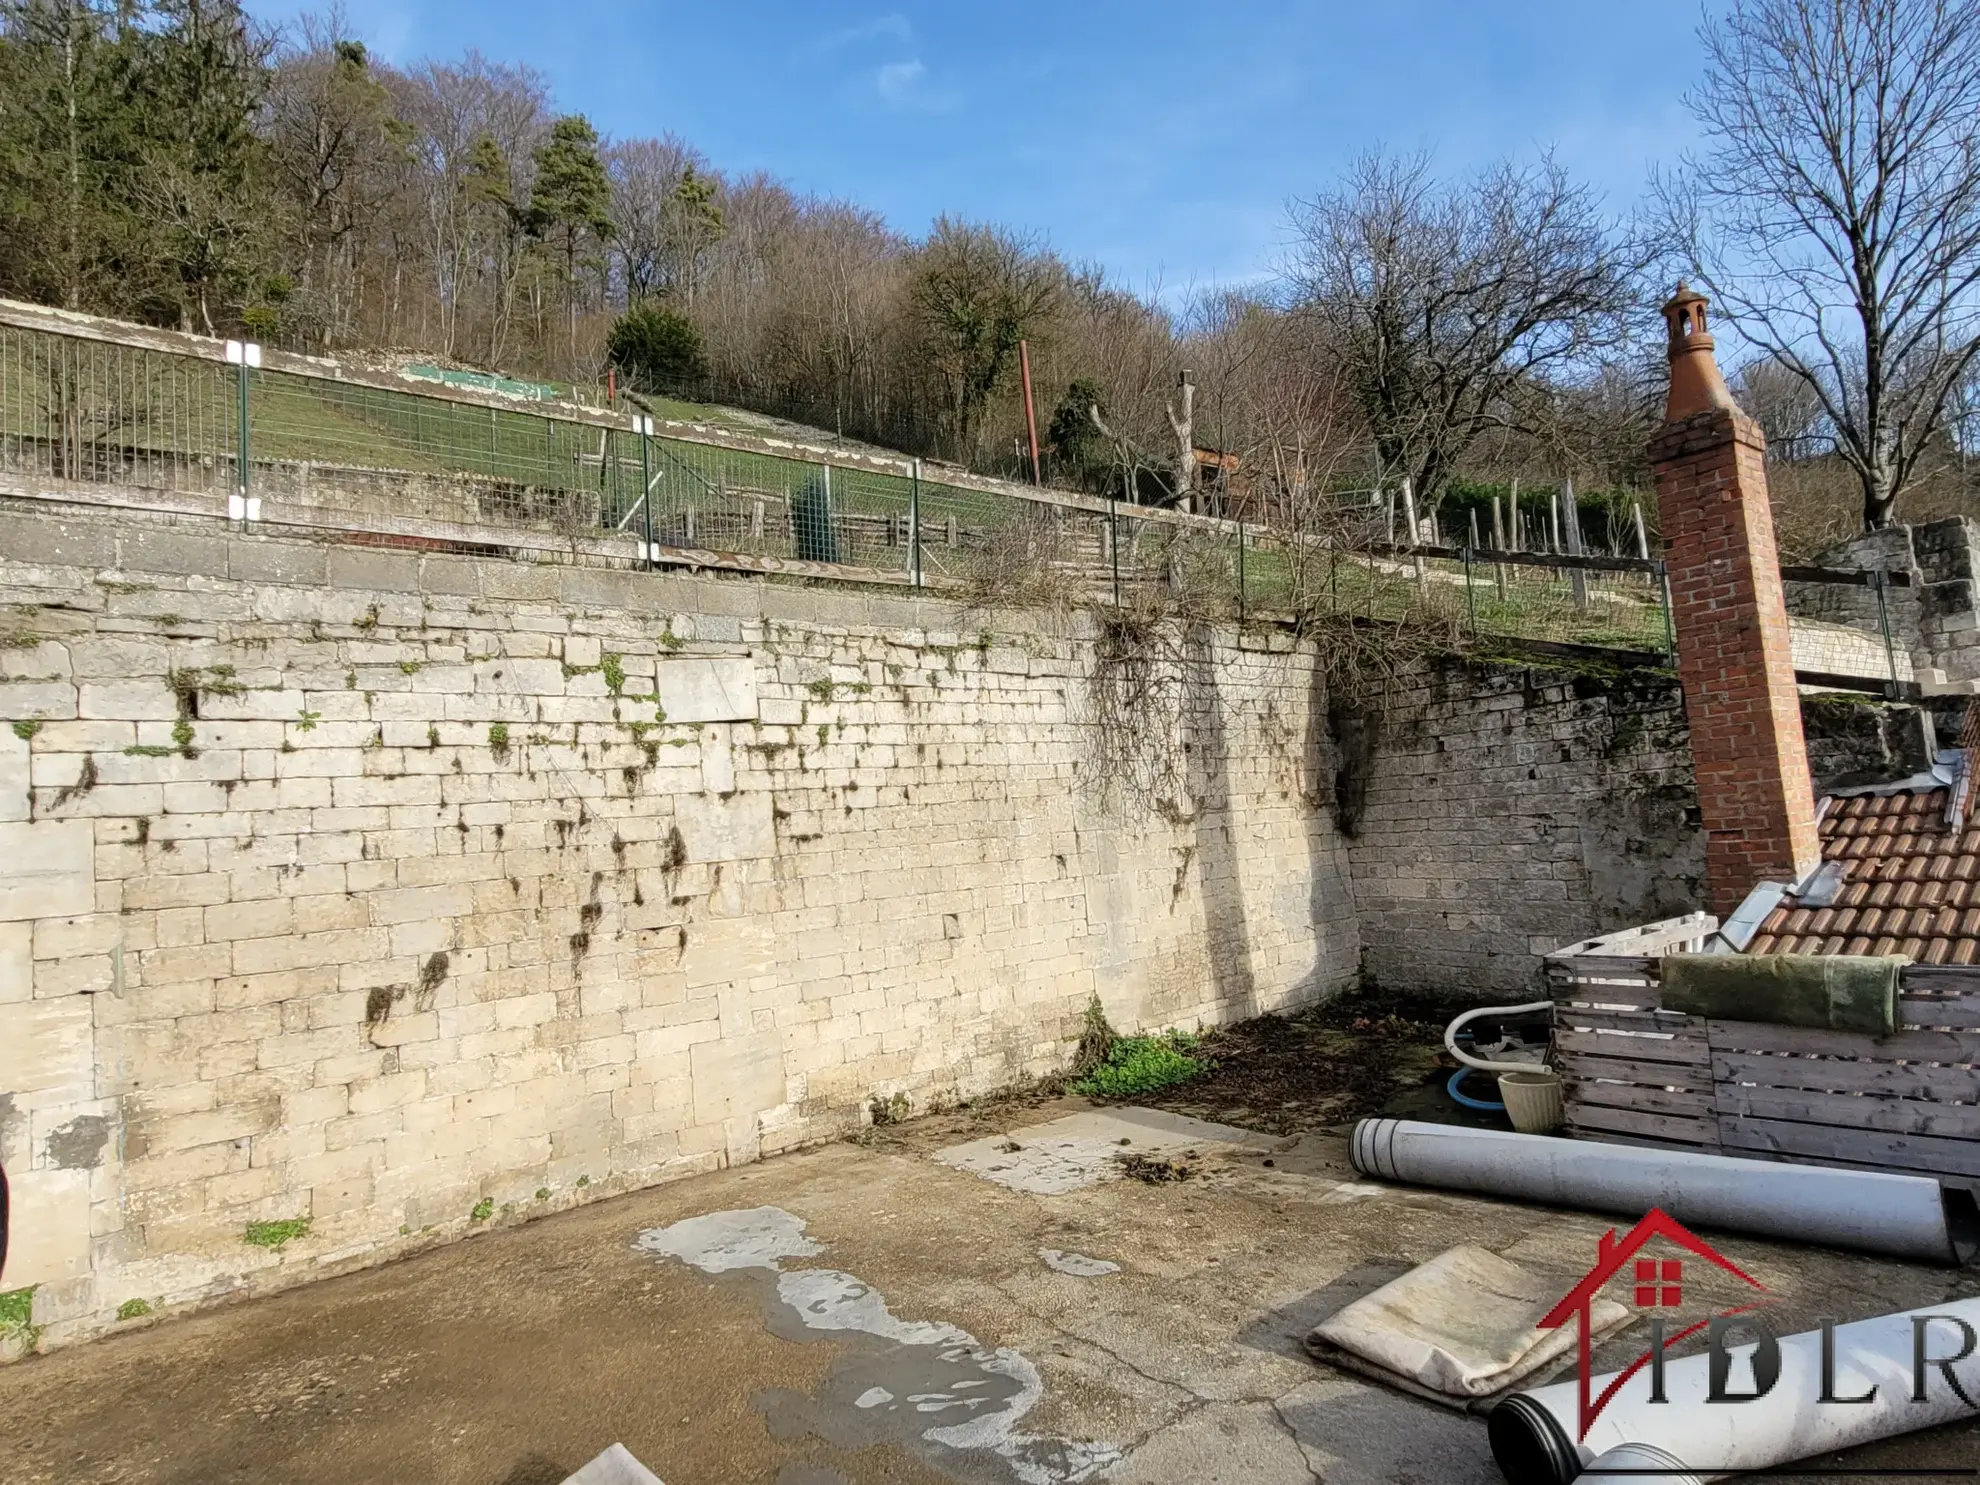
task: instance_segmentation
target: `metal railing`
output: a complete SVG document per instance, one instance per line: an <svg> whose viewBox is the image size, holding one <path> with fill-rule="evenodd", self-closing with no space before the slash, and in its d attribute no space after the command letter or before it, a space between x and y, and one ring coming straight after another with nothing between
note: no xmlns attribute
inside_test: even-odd
<svg viewBox="0 0 1980 1485"><path fill-rule="evenodd" d="M1015 604L1053 596L1127 603L1146 593L1187 593L1195 606L1245 617L1298 612L1386 622L1423 618L1475 636L1671 653L1673 632L1658 562L1317 538L1241 523L998 481L876 453L821 449L736 429L655 417L643 407L620 410L507 396L500 392L0 300L0 495L125 506L386 539L438 549L526 551L543 558L657 567L707 567L968 592Z"/></svg>

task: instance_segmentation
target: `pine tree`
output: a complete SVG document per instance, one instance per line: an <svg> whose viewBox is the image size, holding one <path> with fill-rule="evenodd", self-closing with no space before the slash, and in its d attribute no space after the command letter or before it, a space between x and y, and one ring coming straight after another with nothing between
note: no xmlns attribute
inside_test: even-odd
<svg viewBox="0 0 1980 1485"><path fill-rule="evenodd" d="M142 122L129 90L136 33L102 0L12 0L0 6L0 291L75 308L113 312L129 309L124 265L142 223L131 202Z"/></svg>
<svg viewBox="0 0 1980 1485"><path fill-rule="evenodd" d="M558 242L564 259L571 358L575 362L578 295L577 271L580 246L588 240L599 244L611 235L611 186L599 153L599 137L584 116L569 116L555 120L549 137L535 154L536 173L528 215L530 229L540 240Z"/></svg>

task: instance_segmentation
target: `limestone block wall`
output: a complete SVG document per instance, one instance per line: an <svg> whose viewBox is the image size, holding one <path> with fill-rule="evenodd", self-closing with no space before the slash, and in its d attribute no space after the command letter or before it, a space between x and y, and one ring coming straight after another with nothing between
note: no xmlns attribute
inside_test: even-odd
<svg viewBox="0 0 1980 1485"><path fill-rule="evenodd" d="M1980 681L1980 603L1976 603L1975 576L1980 567L1980 529L1970 517L1952 517L1925 523L1896 526L1856 537L1821 555L1819 565L1858 570L1909 571L1911 586L1887 589L1885 611L1880 613L1875 593L1863 588L1798 583L1786 585L1792 614L1850 625L1880 639L1887 614L1895 644L1908 650L1916 669L1940 669L1951 682Z"/></svg>
<svg viewBox="0 0 1980 1485"><path fill-rule="evenodd" d="M1216 1023L1321 997L1353 980L1360 953L1346 855L1323 803L1333 771L1313 708L1310 658L1289 644L1202 636L1180 789L1169 799L1104 798L1092 772L1091 643L1081 631L913 600L376 550L7 511L0 560L0 1153L14 1187L16 1244L4 1285L27 1289L43 1345L113 1325L120 1307L162 1309L336 1272L560 1206L839 1133L900 1097L917 1109L1059 1069L1094 994L1122 1028Z"/></svg>
<svg viewBox="0 0 1980 1485"><path fill-rule="evenodd" d="M1668 673L1468 664L1454 660L1429 666L1400 685L1375 721L1365 809L1350 849L1366 973L1383 987L1465 996L1521 995L1535 984L1539 955L1596 933L1694 910L1703 903L1703 839L1680 691Z"/></svg>

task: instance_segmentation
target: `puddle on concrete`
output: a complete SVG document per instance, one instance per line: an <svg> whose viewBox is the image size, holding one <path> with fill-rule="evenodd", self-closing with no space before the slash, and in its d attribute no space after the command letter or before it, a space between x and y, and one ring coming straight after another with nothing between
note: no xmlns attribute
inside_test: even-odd
<svg viewBox="0 0 1980 1485"><path fill-rule="evenodd" d="M809 1396L786 1389L767 1390L753 1399L779 1438L814 1436L845 1450L900 1443L948 1472L988 1480L1016 1479L1024 1485L1076 1485L1120 1460L1117 1446L1025 1433L1019 1425L1044 1394L1032 1363L1012 1348L987 1348L968 1332L947 1322L908 1320L893 1316L882 1295L851 1274L824 1268L783 1269L785 1259L819 1256L824 1249L804 1235L805 1221L777 1207L713 1213L639 1234L634 1246L715 1274L732 1274L752 1286L774 1334L798 1341L838 1340L844 1347L821 1382Z"/></svg>
<svg viewBox="0 0 1980 1485"><path fill-rule="evenodd" d="M1121 1266L1114 1262L1051 1248L1042 1248L1037 1251L1043 1262L1054 1271L1076 1277L1097 1277L1118 1272Z"/></svg>
<svg viewBox="0 0 1980 1485"><path fill-rule="evenodd" d="M674 1257L711 1274L740 1269L776 1269L781 1258L817 1256L824 1250L803 1235L805 1222L776 1207L717 1212L684 1220L665 1228L642 1231L634 1245L645 1251Z"/></svg>

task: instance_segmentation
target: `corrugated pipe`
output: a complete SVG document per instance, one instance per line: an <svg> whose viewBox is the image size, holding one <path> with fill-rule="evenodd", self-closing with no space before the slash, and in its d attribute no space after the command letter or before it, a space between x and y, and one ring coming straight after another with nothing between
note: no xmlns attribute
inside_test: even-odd
<svg viewBox="0 0 1980 1485"><path fill-rule="evenodd" d="M1603 1478L1597 1470L1684 1469L1697 1483L1771 1467L1929 1427L1975 1417L1980 1381L1980 1300L1968 1299L1781 1338L1754 1348L1751 1335L1731 1336L1713 1352L1665 1360L1660 1371L1665 1401L1653 1401L1658 1369L1644 1365L1619 1388L1579 1440L1574 1437L1580 1397L1578 1382L1562 1383L1513 1395L1488 1415L1488 1434L1495 1460L1510 1485L1560 1485ZM1591 1379L1588 1393L1598 1398L1617 1374ZM1753 1353L1742 1366L1740 1351Z"/></svg>
<svg viewBox="0 0 1980 1485"><path fill-rule="evenodd" d="M1971 1193L1919 1177L1752 1160L1689 1152L1386 1119L1367 1119L1357 1124L1350 1150L1354 1166L1363 1176L1639 1218L1657 1207L1684 1224L1943 1264L1963 1264L1980 1246L1980 1212Z"/></svg>

